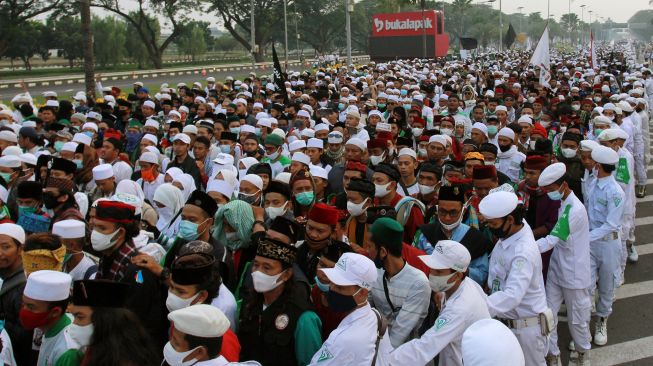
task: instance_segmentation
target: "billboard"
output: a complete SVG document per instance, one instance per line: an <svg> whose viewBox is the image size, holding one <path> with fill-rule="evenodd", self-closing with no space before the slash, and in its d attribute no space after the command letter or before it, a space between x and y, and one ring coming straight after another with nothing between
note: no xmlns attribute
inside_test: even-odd
<svg viewBox="0 0 653 366"><path fill-rule="evenodd" d="M424 56L424 42L426 42L426 58L445 57L448 51L448 35L444 33L443 13L439 11L430 10L422 12L386 13L372 15L372 34L369 40L371 59L377 61L386 61L398 58L420 58Z"/></svg>

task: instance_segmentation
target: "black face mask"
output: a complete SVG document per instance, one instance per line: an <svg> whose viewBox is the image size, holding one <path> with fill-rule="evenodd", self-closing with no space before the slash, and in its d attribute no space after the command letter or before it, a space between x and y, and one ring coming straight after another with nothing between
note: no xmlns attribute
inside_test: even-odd
<svg viewBox="0 0 653 366"><path fill-rule="evenodd" d="M488 228L491 232L496 238L501 239L505 238L508 234L510 228L509 226L508 230L504 230L503 228L506 224L507 218L504 218L504 219L501 225L497 228L492 228L488 226Z"/></svg>
<svg viewBox="0 0 653 366"><path fill-rule="evenodd" d="M58 197L55 197L52 193L48 192L47 192L43 194L43 198L44 206L48 209L53 209L59 205L60 203L57 201Z"/></svg>
<svg viewBox="0 0 653 366"><path fill-rule="evenodd" d="M343 313L349 312L357 307L356 303L352 296L343 295L334 291L330 291L326 293L327 297L327 301L329 308L336 312Z"/></svg>
<svg viewBox="0 0 653 366"><path fill-rule="evenodd" d="M377 252L377 255L374 261L376 268L381 269L383 269L383 262L385 258L381 258L380 256L380 252Z"/></svg>
<svg viewBox="0 0 653 366"><path fill-rule="evenodd" d="M511 145L499 145L499 148L501 152L507 152L509 149L510 151Z"/></svg>

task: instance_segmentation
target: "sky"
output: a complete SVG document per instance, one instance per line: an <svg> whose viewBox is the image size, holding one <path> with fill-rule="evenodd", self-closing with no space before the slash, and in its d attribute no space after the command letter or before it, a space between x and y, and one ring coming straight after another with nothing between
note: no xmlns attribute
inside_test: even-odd
<svg viewBox="0 0 653 366"><path fill-rule="evenodd" d="M584 21L589 23L589 11L592 10L592 21L599 17L610 18L616 22L625 22L639 10L648 9L653 9L653 6L649 6L649 0L623 0L619 1L609 0L571 0L571 13L576 13L580 18L583 14L580 5L586 5L584 12ZM544 19L547 14L547 0L501 0L503 13L519 13L519 7L523 7L522 12L526 14L539 11ZM559 20L561 15L569 13L569 0L548 0L550 3L550 12L556 20ZM497 10L499 6L499 0L496 0L492 5ZM473 3L483 3L483 0L474 0ZM444 1L451 3L451 0Z"/></svg>

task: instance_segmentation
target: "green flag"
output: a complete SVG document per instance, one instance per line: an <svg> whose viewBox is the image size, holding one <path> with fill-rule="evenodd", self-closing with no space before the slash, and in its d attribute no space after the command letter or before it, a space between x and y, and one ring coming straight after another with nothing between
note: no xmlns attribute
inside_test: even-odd
<svg viewBox="0 0 653 366"><path fill-rule="evenodd" d="M556 224L549 235L555 236L564 241L568 241L567 240L570 234L569 219L569 214L571 207L569 203L565 208L563 214L559 218Z"/></svg>
<svg viewBox="0 0 653 366"><path fill-rule="evenodd" d="M620 158L618 164L618 166L616 172L616 180L621 183L628 184L630 180L630 175L626 158Z"/></svg>

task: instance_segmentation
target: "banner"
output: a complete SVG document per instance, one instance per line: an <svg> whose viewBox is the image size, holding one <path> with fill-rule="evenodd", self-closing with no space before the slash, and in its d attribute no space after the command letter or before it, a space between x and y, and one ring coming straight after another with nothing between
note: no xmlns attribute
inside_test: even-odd
<svg viewBox="0 0 653 366"><path fill-rule="evenodd" d="M549 34L548 25L547 25L538 43L530 61L530 63L536 66L540 67L540 76L539 83L543 86L550 88L549 81L551 79L550 70L550 64L549 41Z"/></svg>
<svg viewBox="0 0 653 366"><path fill-rule="evenodd" d="M436 12L432 10L421 12L422 11L413 12L375 14L372 18L372 37L403 36L416 36L424 34L431 35L436 34Z"/></svg>
<svg viewBox="0 0 653 366"><path fill-rule="evenodd" d="M516 38L516 33L511 23L510 22L509 27L504 39L504 49L510 49Z"/></svg>
<svg viewBox="0 0 653 366"><path fill-rule="evenodd" d="M596 52L594 45L593 33L590 29L590 66L594 69L598 68L598 66Z"/></svg>
<svg viewBox="0 0 653 366"><path fill-rule="evenodd" d="M462 37L460 38L459 38L461 45L461 49L466 50L476 49L478 47L478 43L477 39L473 38L468 38Z"/></svg>
<svg viewBox="0 0 653 366"><path fill-rule="evenodd" d="M284 103L288 103L288 97L286 88L285 83L285 76L281 68L274 44L272 44L272 49L274 69L274 83L279 90L284 96Z"/></svg>

